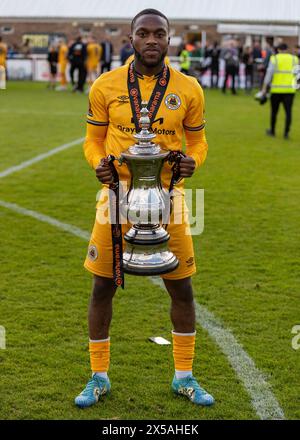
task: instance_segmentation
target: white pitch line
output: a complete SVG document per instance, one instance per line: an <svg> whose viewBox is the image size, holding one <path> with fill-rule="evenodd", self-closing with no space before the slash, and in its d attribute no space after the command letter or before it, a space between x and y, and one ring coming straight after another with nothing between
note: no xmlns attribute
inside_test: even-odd
<svg viewBox="0 0 300 440"><path fill-rule="evenodd" d="M280 420L285 419L284 413L272 392L270 386L266 381L254 362L235 338L231 331L224 328L220 321L216 319L214 315L203 306L199 304L195 301L197 323L204 328L215 341L221 350L227 357L232 367L244 385L246 390L250 396L252 405L260 419L265 420ZM82 239L89 240L90 235L88 232L69 224L63 223L54 218L42 214L32 210L28 210L18 205L0 200L0 206L9 209L22 215L28 216L49 224L65 231ZM162 280L158 277L149 277L154 284L164 288Z"/></svg>
<svg viewBox="0 0 300 440"><path fill-rule="evenodd" d="M0 173L0 178L3 178L7 176L30 166L45 159L54 155L60 152L78 144L84 141L84 138L80 138L75 140L68 143L66 143L39 155L36 156L15 166L9 168L1 172Z"/></svg>
<svg viewBox="0 0 300 440"><path fill-rule="evenodd" d="M195 301L196 316L196 320L199 325L206 330L229 360L229 362L239 378L243 383L247 391L251 398L251 403L260 419L265 420L283 420L285 417L283 412L271 390L270 386L265 380L263 375L257 367L251 357L245 351L242 346L235 338L231 331L225 328L222 324L205 306L201 305ZM151 281L155 284L166 290L162 280L158 277L151 277Z"/></svg>
<svg viewBox="0 0 300 440"><path fill-rule="evenodd" d="M7 202L0 199L0 206L11 210L19 214L26 216L31 217L42 222L49 224L55 227L63 230L82 239L89 240L90 236L89 232L84 231L77 227L72 225L61 222L56 219L32 210L29 210L20 206L16 204Z"/></svg>

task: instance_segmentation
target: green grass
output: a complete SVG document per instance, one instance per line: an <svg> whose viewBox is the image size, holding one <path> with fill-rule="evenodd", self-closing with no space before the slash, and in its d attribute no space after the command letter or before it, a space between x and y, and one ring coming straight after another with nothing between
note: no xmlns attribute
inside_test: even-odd
<svg viewBox="0 0 300 440"><path fill-rule="evenodd" d="M114 301L114 316L111 330L112 354L110 373L113 393L96 407L81 412L74 406L73 399L81 390L90 374L86 317L92 279L82 266L86 251L86 242L51 226L0 207L1 264L0 269L0 324L7 329L7 350L0 350L0 419L257 419L249 397L226 358L207 333L198 326L195 374L217 400L213 408L198 408L183 399L174 397L170 390L173 367L171 347L152 344L147 338L155 334L170 339L169 300L166 293L151 284L147 278L126 277L126 291L119 291ZM194 237L198 271L194 279L196 300L205 306L230 329L266 377L287 418L300 419L299 382L300 352L291 348L292 326L300 324L299 307L299 227L300 111L299 98L295 103L292 141L286 142L279 135L283 130L283 111L279 116L277 139L266 138L264 132L268 125L269 106L260 107L250 96L224 96L217 91L206 91L209 155L205 165L186 186L205 189L205 229L203 235ZM43 83L9 83L7 91L0 93L0 171L62 144L84 136L87 97L47 91ZM94 220L95 196L99 186L78 145L10 176L0 180L0 199L32 209L90 231Z"/></svg>

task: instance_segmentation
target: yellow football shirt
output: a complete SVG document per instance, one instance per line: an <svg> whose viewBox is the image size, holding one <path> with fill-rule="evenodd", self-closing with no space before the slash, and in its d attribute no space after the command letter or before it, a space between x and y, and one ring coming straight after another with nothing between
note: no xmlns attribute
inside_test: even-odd
<svg viewBox="0 0 300 440"><path fill-rule="evenodd" d="M59 47L58 59L58 63L61 64L67 64L67 59L68 49L67 45L63 44Z"/></svg>
<svg viewBox="0 0 300 440"><path fill-rule="evenodd" d="M0 66L1 66L5 67L6 65L7 49L7 47L5 43L0 43Z"/></svg>
<svg viewBox="0 0 300 440"><path fill-rule="evenodd" d="M102 158L110 154L119 157L121 152L126 150L136 142L133 136L136 132L128 92L127 82L129 65L124 65L112 71L103 74L94 82L89 95L89 109L87 119L87 132L84 147L85 157L92 167L96 168ZM153 142L160 144L162 148L169 150L182 150L184 136L186 141L186 154L193 157L197 166L201 165L205 160L208 148L205 135L204 106L204 95L201 87L195 78L185 75L169 66L170 74L170 79L162 101L152 125L153 132L157 135ZM146 76L138 75L138 79L142 100L149 100L157 80L155 76ZM168 189L172 175L171 166L165 161L161 176L163 186ZM117 166L120 180L130 182L130 175L127 165ZM183 187L183 180L175 187L179 189Z"/></svg>
<svg viewBox="0 0 300 440"><path fill-rule="evenodd" d="M87 46L87 67L91 69L93 69L97 68L99 62L101 57L102 52L102 48L99 44L95 43L89 43Z"/></svg>

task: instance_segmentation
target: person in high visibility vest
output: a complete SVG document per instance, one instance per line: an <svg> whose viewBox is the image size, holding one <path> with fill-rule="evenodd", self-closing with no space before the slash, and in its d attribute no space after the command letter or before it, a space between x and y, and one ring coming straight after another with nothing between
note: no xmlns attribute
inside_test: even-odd
<svg viewBox="0 0 300 440"><path fill-rule="evenodd" d="M180 57L180 71L183 73L188 75L191 65L190 55L189 51L184 48L183 48L179 55Z"/></svg>
<svg viewBox="0 0 300 440"><path fill-rule="evenodd" d="M271 56L264 82L262 90L264 97L267 93L268 88L270 85L271 101L271 127L265 132L269 136L275 137L275 129L277 116L280 105L282 103L284 107L286 115L284 138L288 140L292 119L292 108L295 95L297 88L297 72L299 68L298 58L294 55L288 53L288 47L284 42L278 46L278 54Z"/></svg>

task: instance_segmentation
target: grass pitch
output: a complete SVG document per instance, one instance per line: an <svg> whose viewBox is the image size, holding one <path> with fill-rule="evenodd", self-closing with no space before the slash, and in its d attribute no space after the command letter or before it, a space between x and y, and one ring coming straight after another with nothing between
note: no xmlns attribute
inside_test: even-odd
<svg viewBox="0 0 300 440"><path fill-rule="evenodd" d="M54 227L0 207L0 325L6 328L6 350L0 350L0 419L257 419L249 396L225 357L205 330L198 325L194 374L217 400L213 408L198 408L182 398L173 396L169 386L173 375L172 347L155 345L147 341L149 336L160 335L170 340L169 302L167 294L144 278L126 276L126 290L117 292L114 302L114 314L111 332L112 350L110 374L113 393L95 407L82 411L74 406L73 399L82 389L90 375L86 318L92 278L82 267L87 245L84 241ZM299 271L300 115L299 96L295 103L291 141L283 141L283 111L280 112L276 140L264 136L269 118L269 106L261 107L250 97L241 92L237 96L223 95L218 91L206 91L209 153L206 163L185 186L205 189L205 229L203 235L194 237L198 271L194 279L195 296L198 303L205 305L231 331L263 373L287 418L300 419L299 380L300 352L292 349L292 326L300 324L299 297ZM0 172L55 147L84 136L87 97L48 91L42 83L8 83L7 91L0 91ZM93 226L95 200L98 184L83 157L82 148L78 145L0 180L0 199L20 205L89 231Z"/></svg>

